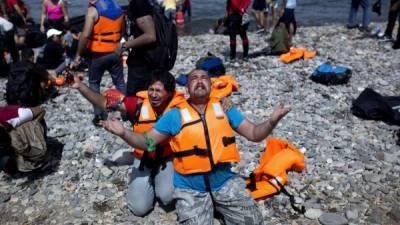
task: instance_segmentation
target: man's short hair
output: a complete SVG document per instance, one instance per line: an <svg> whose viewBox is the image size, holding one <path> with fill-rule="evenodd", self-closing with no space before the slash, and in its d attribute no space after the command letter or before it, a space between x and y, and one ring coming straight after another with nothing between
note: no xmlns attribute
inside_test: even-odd
<svg viewBox="0 0 400 225"><path fill-rule="evenodd" d="M30 48L25 48L21 50L21 60L24 61L31 61L34 56L34 53L32 49Z"/></svg>
<svg viewBox="0 0 400 225"><path fill-rule="evenodd" d="M166 71L154 71L151 78L150 82L148 86L155 83L155 82L159 81L164 85L164 89L165 89L167 93L172 94L175 92L175 86L176 88L175 79L174 77L170 72Z"/></svg>

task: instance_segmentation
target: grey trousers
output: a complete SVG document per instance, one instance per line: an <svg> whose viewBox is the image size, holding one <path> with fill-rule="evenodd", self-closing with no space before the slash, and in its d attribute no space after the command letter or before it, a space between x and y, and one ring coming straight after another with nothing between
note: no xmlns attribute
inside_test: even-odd
<svg viewBox="0 0 400 225"><path fill-rule="evenodd" d="M221 214L226 225L231 225L235 224L246 225L264 224L262 214L256 203L246 191L244 180L238 177L235 177L227 182L220 190L212 193L214 201L214 206L210 193L204 193L186 189L175 188L174 195L176 202L176 212L178 216L178 223L186 225L213 225L214 208Z"/></svg>
<svg viewBox="0 0 400 225"><path fill-rule="evenodd" d="M116 53L112 53L96 58L92 59L89 68L89 88L96 92L100 94L100 85L104 72L107 71L110 73L112 80L113 84L115 85L117 89L123 93L125 93L125 84L123 70L122 60ZM105 116L106 113L99 108L94 106L94 115Z"/></svg>
<svg viewBox="0 0 400 225"><path fill-rule="evenodd" d="M128 202L128 208L132 211L134 215L139 216L145 216L149 211L153 209L155 197L159 199L163 205L167 205L171 203L173 199L173 193L174 189L173 184L173 173L174 171L172 161L171 159L167 160L165 168L160 167L153 169L157 170L153 180L151 173L152 169L145 167L143 171L139 171L140 160L135 157L133 164L132 172L131 177L131 181L128 188L127 198Z"/></svg>

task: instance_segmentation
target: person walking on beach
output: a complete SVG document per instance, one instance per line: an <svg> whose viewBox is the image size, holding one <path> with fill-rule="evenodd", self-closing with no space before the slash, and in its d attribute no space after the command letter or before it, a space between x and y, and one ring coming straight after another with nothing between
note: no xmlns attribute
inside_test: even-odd
<svg viewBox="0 0 400 225"><path fill-rule="evenodd" d="M78 90L87 99L93 104L104 110L117 110L121 112L125 112L134 120L133 131L142 133L151 129L156 121L166 112L184 99L183 93L175 92L175 80L172 74L168 72L155 72L152 76L150 84L147 91L139 92L137 96L123 97L123 93L118 93L119 97L123 101L115 101L108 93L113 90L107 90L104 95L95 92L82 83L78 77L75 77L72 87ZM145 216L154 206L155 196L159 199L163 205L167 205L171 203L173 199L173 184L172 180L173 176L172 151L167 141L157 145L157 150L152 153L138 149L134 149L134 157L131 179L127 194L128 206L134 215L139 216Z"/></svg>
<svg viewBox="0 0 400 225"><path fill-rule="evenodd" d="M115 0L90 0L88 9L86 15L84 27L79 40L77 52L73 66L79 65L83 53L86 47L91 51L91 59L89 67L89 87L96 92L100 92L100 85L103 74L106 70L111 73L112 80L117 89L125 94L125 83L123 75L123 66L119 51L118 51L120 44L119 44L122 34L124 19L122 10ZM99 121L107 117L107 113L95 106L94 107L94 117L92 121L95 126L99 126Z"/></svg>
<svg viewBox="0 0 400 225"><path fill-rule="evenodd" d="M286 107L281 104L273 111L269 120L256 125L247 120L234 106L224 111L218 99L210 97L211 87L211 81L206 71L196 69L189 73L187 87L189 94L189 99L179 104L161 117L149 132L144 134L135 132L125 129L120 121L114 119L102 122L104 128L114 134L120 137L130 145L136 148L145 149L150 152L154 151L156 145L170 138L170 144L174 155L173 164L175 169L174 176L174 196L176 200L176 211L179 224L213 224L214 211L220 213L225 224L263 224L263 218L261 212L256 203L245 189L246 187L244 180L231 170L232 164L240 161L240 156L235 143L234 131L252 141L258 142L263 140L269 135L280 120L290 111L290 107Z"/></svg>
<svg viewBox="0 0 400 225"><path fill-rule="evenodd" d="M49 28L54 28L58 30L64 30L65 26L64 25L69 22L69 19L67 7L63 0L43 0L42 5L42 12L40 24L40 30L44 33L46 29L46 25Z"/></svg>
<svg viewBox="0 0 400 225"><path fill-rule="evenodd" d="M368 28L371 19L372 9L372 4L371 0L352 0L350 10L347 28L351 29L354 28L358 28L362 31L367 32L369 32L369 26ZM360 5L363 9L363 14L362 25L360 28L359 26L356 22L357 12Z"/></svg>
<svg viewBox="0 0 400 225"><path fill-rule="evenodd" d="M249 24L248 14L246 13L247 9L250 4L250 0L227 0L227 21L230 40L230 60L235 60L236 56L236 37L238 33L242 40L243 52L243 59L248 60L249 45L249 41L247 35L247 31Z"/></svg>

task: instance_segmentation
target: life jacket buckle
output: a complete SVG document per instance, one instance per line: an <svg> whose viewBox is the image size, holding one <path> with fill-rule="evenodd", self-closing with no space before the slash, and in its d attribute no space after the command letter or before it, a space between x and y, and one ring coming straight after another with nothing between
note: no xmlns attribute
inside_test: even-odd
<svg viewBox="0 0 400 225"><path fill-rule="evenodd" d="M224 147L226 147L231 144L234 144L235 142L235 136L231 137L223 137L222 139Z"/></svg>

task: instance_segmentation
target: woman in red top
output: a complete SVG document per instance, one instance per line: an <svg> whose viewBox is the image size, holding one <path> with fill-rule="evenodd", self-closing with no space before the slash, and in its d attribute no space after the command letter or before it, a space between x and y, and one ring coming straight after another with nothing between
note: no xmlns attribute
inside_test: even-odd
<svg viewBox="0 0 400 225"><path fill-rule="evenodd" d="M250 4L250 0L227 0L227 11L228 19L227 17L228 28L230 39L230 60L234 60L236 57L236 35L239 34L242 40L243 50L243 58L246 62L248 59L249 43L247 35L247 31L249 23L248 14L245 12Z"/></svg>
<svg viewBox="0 0 400 225"><path fill-rule="evenodd" d="M21 0L6 0L7 11L10 18L10 22L11 22L18 27L22 27L22 26L26 25L27 22L33 22L29 12L29 10L26 4Z"/></svg>

